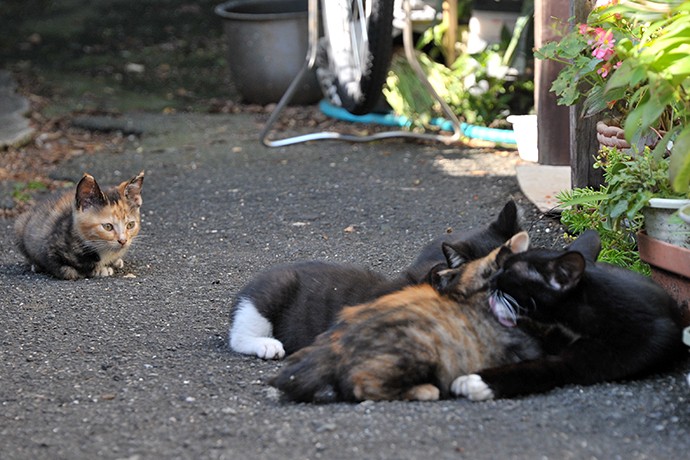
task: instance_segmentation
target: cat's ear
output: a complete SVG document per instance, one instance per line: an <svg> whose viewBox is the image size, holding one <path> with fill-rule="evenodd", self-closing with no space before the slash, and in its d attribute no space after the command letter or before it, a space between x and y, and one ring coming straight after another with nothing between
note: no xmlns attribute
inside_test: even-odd
<svg viewBox="0 0 690 460"><path fill-rule="evenodd" d="M567 291L575 287L579 282L585 270L586 264L584 256L580 252L569 251L562 255L551 261L550 266L549 283L551 287L559 291Z"/></svg>
<svg viewBox="0 0 690 460"><path fill-rule="evenodd" d="M505 204L497 219L490 226L501 235L507 238L521 231L519 211L515 202L512 200Z"/></svg>
<svg viewBox="0 0 690 460"><path fill-rule="evenodd" d="M504 266L506 260L514 254L525 252L529 247L529 235L525 230L515 235L498 249L496 256L496 264L500 267Z"/></svg>
<svg viewBox="0 0 690 460"><path fill-rule="evenodd" d="M601 250L601 241L598 232L592 229L588 229L579 236L566 250L580 252L585 258L587 260L595 262Z"/></svg>
<svg viewBox="0 0 690 460"><path fill-rule="evenodd" d="M446 293L453 280L457 277L458 271L453 269L449 269L446 265L441 263L434 266L429 272L427 276L427 282L438 292L442 294Z"/></svg>
<svg viewBox="0 0 690 460"><path fill-rule="evenodd" d="M524 252L528 250L530 241L529 235L526 231L522 231L511 237L511 238L507 243L507 245L514 254Z"/></svg>
<svg viewBox="0 0 690 460"><path fill-rule="evenodd" d="M107 204L107 201L96 181L93 176L85 173L81 180L78 183L75 196L76 206L76 210L84 211L92 207L101 207Z"/></svg>
<svg viewBox="0 0 690 460"><path fill-rule="evenodd" d="M466 257L459 252L459 250L450 244L444 242L442 245L442 250L446 260L448 268L457 268L462 265L468 261L467 257Z"/></svg>
<svg viewBox="0 0 690 460"><path fill-rule="evenodd" d="M122 183L120 186L123 195L131 207L137 208L141 206L143 202L141 195L143 185L144 175L144 171L141 171L139 174L130 180Z"/></svg>

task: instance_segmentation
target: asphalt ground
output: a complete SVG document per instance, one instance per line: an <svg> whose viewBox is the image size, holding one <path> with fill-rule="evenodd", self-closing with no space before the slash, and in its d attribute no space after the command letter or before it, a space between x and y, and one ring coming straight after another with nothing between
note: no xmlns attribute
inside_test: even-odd
<svg viewBox="0 0 690 460"><path fill-rule="evenodd" d="M354 459L512 459L680 459L690 452L690 388L684 378L690 367L688 359L672 372L638 381L567 387L523 398L475 403L464 400L317 405L285 403L266 382L282 364L234 354L226 349L229 300L252 275L274 264L311 258L360 264L393 275L413 260L418 249L441 232L475 228L491 222L509 198L517 199L535 245L562 246L559 222L540 214L521 194L515 177L516 153L394 141L356 145L339 142L323 142L270 150L257 144L258 125L253 115L139 115L117 120L137 127L144 134L130 137L123 153L81 155L55 168L54 177L76 181L87 171L102 184L117 183L145 169L142 233L125 260L125 267L113 277L69 282L31 273L13 245L12 219L0 219L0 457L8 459Z"/></svg>

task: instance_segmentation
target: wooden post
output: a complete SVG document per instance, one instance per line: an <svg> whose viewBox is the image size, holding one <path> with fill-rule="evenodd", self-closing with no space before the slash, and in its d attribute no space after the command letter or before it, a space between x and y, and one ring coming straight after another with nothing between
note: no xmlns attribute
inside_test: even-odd
<svg viewBox="0 0 690 460"><path fill-rule="evenodd" d="M594 159L599 149L599 144L596 138L596 124L602 116L582 117L583 105L578 104L570 108L570 146L571 168L571 180L572 186L577 188L588 187L598 188L604 182L602 169L593 169ZM575 23L585 22L589 13L594 8L595 0L571 0L571 12L570 16L574 18Z"/></svg>
<svg viewBox="0 0 690 460"><path fill-rule="evenodd" d="M551 61L535 59L535 106L537 111L539 164L552 165L571 165L569 144L570 138L569 131L570 127L568 107L557 105L557 98L550 90L551 85L563 65ZM569 4L570 0L535 0L535 47L539 48L545 43L559 38L552 27L554 18L565 20L569 17L570 9Z"/></svg>
<svg viewBox="0 0 690 460"><path fill-rule="evenodd" d="M442 5L443 11L443 21L446 26L446 31L443 38L443 42L446 53L445 61L447 66L450 67L455 62L457 55L455 48L457 39L458 19L458 15L457 0L445 0Z"/></svg>

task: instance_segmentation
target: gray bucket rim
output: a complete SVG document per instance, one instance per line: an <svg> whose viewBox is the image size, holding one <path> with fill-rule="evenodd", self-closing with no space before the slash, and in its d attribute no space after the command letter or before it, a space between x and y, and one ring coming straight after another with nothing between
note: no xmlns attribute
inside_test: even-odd
<svg viewBox="0 0 690 460"><path fill-rule="evenodd" d="M227 10L241 6L261 4L261 2L256 0L232 0L220 4L215 7L214 12L219 16L224 19L247 21L283 20L303 17L307 12L307 8L303 11L299 11L276 13L240 13ZM279 2L275 0L267 0L262 3L286 3L288 2ZM299 0L294 0L293 3L303 3Z"/></svg>

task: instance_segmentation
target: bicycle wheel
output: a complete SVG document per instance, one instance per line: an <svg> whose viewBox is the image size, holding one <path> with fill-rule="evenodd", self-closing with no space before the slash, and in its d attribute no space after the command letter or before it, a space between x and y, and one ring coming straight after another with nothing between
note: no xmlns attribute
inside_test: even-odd
<svg viewBox="0 0 690 460"><path fill-rule="evenodd" d="M392 52L392 25L394 0L321 0L321 10L324 35L320 42L321 55L317 64L317 76L324 92L333 104L342 107L351 113L358 115L371 112L381 96L381 90L387 76Z"/></svg>

